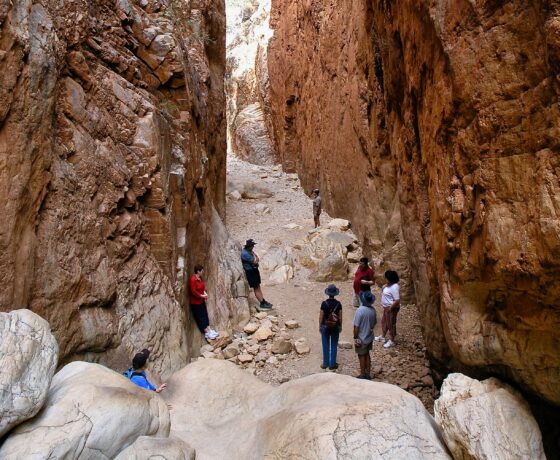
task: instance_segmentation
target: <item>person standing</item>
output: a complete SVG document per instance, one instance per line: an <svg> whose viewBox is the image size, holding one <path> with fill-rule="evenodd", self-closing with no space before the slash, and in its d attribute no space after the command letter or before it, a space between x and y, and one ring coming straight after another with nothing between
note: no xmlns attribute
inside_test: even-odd
<svg viewBox="0 0 560 460"><path fill-rule="evenodd" d="M312 193L313 203L313 215L315 228L318 228L320 225L320 217L322 210L322 204L319 189L314 189Z"/></svg>
<svg viewBox="0 0 560 460"><path fill-rule="evenodd" d="M400 309L400 295L399 278L397 272L389 270L384 275L388 283L383 286L381 302L383 309L383 314L381 323L382 329L382 335L374 338L378 341L384 342L384 348L389 348L395 346L395 338L397 334L396 330L397 316ZM386 341L386 336L389 332L390 339Z"/></svg>
<svg viewBox="0 0 560 460"><path fill-rule="evenodd" d="M353 324L353 334L355 351L358 356L360 368L360 374L357 378L371 380L371 358L370 353L374 339L374 335L373 330L377 322L376 313L373 307L375 300L375 296L369 291L365 291L361 293L361 304L355 313Z"/></svg>
<svg viewBox="0 0 560 460"><path fill-rule="evenodd" d="M364 292L371 292L371 288L374 283L374 273L373 269L369 266L369 262L367 257L363 257L360 259L360 263L354 275L353 288L354 291L352 301L353 306L357 308L360 306L360 295Z"/></svg>
<svg viewBox="0 0 560 460"><path fill-rule="evenodd" d="M320 309L319 324L319 329L322 339L323 362L320 368L334 370L338 368L338 363L336 362L337 354L337 347L340 333L342 329L342 304L334 298L339 295L340 291L334 284L330 284L324 291L329 298L322 302Z"/></svg>
<svg viewBox="0 0 560 460"><path fill-rule="evenodd" d="M216 340L220 335L210 327L206 301L208 295L205 288L205 284L202 278L204 271L203 267L197 264L194 268L194 273L189 280L190 302L190 307L196 323L199 329L205 336L206 340Z"/></svg>
<svg viewBox="0 0 560 460"><path fill-rule="evenodd" d="M261 284L261 280L259 268L259 260L258 256L254 251L255 241L252 239L248 239L241 253L241 260L249 286L254 289L255 296L260 303L260 310L268 310L272 309L273 305L265 300L260 286Z"/></svg>

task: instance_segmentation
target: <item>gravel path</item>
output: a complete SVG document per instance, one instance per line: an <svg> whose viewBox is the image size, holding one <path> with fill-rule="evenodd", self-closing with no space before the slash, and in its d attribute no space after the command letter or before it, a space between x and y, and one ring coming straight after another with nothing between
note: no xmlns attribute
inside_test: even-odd
<svg viewBox="0 0 560 460"><path fill-rule="evenodd" d="M295 277L287 283L268 287L264 276L263 290L266 299L273 303L275 308L271 314L276 314L282 322L291 319L298 320L300 328L288 331L295 340L305 336L312 350L309 354L298 356L294 351L276 364L267 364L255 370L255 374L263 380L276 385L292 379L324 371L319 367L322 361L321 338L318 329L319 309L327 283L320 283L307 280L308 270L297 263L297 250L292 249L295 243L304 239L313 225L311 200L303 192L295 175L282 173L279 167L255 166L233 158L228 158L228 178L230 190L239 188L248 183L256 183L273 193L270 198L234 200L228 197L226 224L231 235L241 243L251 237L257 242L256 251L261 257L272 246L280 246L292 251L295 263ZM402 305L399 315L397 347L385 350L380 343L374 342L372 354L373 380L395 384L419 397L431 413L433 408L433 401L437 394L430 375L429 364L425 357L425 350L416 305ZM339 298L343 305L343 328L340 341L352 342L352 321L355 309L351 306L352 283L350 275L348 281L335 282L341 291ZM337 372L350 375L357 375L359 370L357 358L353 349L339 349L338 359L339 367ZM381 317L379 286L373 290L378 300L376 306L379 322ZM256 212L257 205L265 205L271 212L260 215ZM331 218L323 211L321 223L327 223ZM282 226L295 223L302 228L287 229ZM378 323L376 336L380 327Z"/></svg>

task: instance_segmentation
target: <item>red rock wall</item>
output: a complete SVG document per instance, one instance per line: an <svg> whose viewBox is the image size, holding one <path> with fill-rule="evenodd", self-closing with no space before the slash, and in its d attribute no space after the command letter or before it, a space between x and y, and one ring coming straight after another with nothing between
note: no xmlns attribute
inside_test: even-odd
<svg viewBox="0 0 560 460"><path fill-rule="evenodd" d="M0 1L0 187L2 191L0 233L0 277L3 287L0 293L0 310L28 307L47 319L59 341L62 361L85 358L116 365L126 364L132 352L145 346L152 348L157 370L168 374L184 364L197 340L187 307L186 275L195 263L204 262L210 245L213 207L223 216L225 185L225 134L223 80L225 61L225 17L223 1L162 2L155 0L63 0L44 2L32 0Z"/></svg>
<svg viewBox="0 0 560 460"><path fill-rule="evenodd" d="M276 31L268 52L273 122L278 152L285 166L297 169L307 190L319 185L325 193L324 203L331 213L349 218L370 248L380 245L382 253L395 243L404 242L417 301L423 318L424 334L433 360L443 366L497 374L554 403L560 404L560 181L558 82L560 39L560 5L555 1L470 2L465 0L437 1L402 0L337 2L274 0L271 25Z"/></svg>

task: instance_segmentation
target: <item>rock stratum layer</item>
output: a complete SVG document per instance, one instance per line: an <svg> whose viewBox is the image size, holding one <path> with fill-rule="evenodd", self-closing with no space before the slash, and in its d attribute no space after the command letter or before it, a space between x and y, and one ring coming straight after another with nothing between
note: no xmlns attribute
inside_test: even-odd
<svg viewBox="0 0 560 460"><path fill-rule="evenodd" d="M396 266L391 251L411 269L402 278L411 278L423 321L424 335L433 360L447 367L500 375L554 404L560 404L560 218L560 113L558 105L558 77L560 49L559 1L468 2L464 1L360 1L329 3L315 1L277 0L272 3L271 27L276 30L268 51L271 105L276 146L285 167L297 169L307 190L319 185L323 192L325 206L331 214L348 217L368 248Z"/></svg>
<svg viewBox="0 0 560 460"><path fill-rule="evenodd" d="M222 247L211 242L214 208L223 219L225 186L225 128L223 82L225 63L225 18L223 2L195 1L188 4L150 0L64 0L50 1L18 0L0 2L0 163L0 189L4 198L0 205L0 277L3 287L0 297L0 311L26 307L48 320L59 344L62 364L75 358L94 360L121 367L135 349L151 347L155 370L165 375L185 365L192 345L185 277L194 264L203 262L209 252L218 258ZM216 323L236 321L237 304L231 313L222 305ZM211 304L219 291L221 279L213 276L208 284Z"/></svg>

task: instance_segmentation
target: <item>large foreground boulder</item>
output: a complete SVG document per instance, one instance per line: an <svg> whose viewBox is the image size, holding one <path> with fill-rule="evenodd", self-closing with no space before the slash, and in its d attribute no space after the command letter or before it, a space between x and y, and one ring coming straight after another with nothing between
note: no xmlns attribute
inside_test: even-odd
<svg viewBox="0 0 560 460"><path fill-rule="evenodd" d="M14 426L34 416L44 404L52 377L56 368L58 357L58 346L56 340L52 334L48 322L29 310L23 309L0 314L0 438Z"/></svg>
<svg viewBox="0 0 560 460"><path fill-rule="evenodd" d="M241 458L246 459L280 458L357 459L373 458L396 459L446 459L450 458L440 437L436 424L417 398L392 385L363 381L347 376L332 374L317 374L273 388L227 362L215 360L202 360L189 365L171 377L166 397L173 403L172 420L172 434L181 438L196 449L197 459Z"/></svg>
<svg viewBox="0 0 560 460"><path fill-rule="evenodd" d="M123 376L100 365L81 362L74 362L67 365L54 376L45 407L36 417L16 427L6 439L0 450L0 460L9 460L31 458L35 460L48 459L112 459L141 436L168 437L170 427L169 411L163 399L155 392L143 389L133 384Z"/></svg>
<svg viewBox="0 0 560 460"><path fill-rule="evenodd" d="M441 396L434 404L435 417L442 430L444 438L455 460L485 459L492 460L509 460L520 459L545 460L545 456L540 431L527 403L515 390L494 378L481 381L472 379L462 374L454 373L446 378L441 389Z"/></svg>

